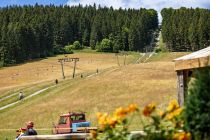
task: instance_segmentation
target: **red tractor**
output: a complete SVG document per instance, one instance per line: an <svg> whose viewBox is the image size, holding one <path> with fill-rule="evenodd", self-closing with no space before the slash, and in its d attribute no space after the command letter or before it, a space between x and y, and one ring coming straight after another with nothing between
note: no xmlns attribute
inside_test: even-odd
<svg viewBox="0 0 210 140"><path fill-rule="evenodd" d="M85 113L81 113L69 112L70 113L61 115L59 121L57 125L54 125L53 134L59 134L74 133L89 132L89 130L95 129L97 128L90 128L90 122L87 122L85 118Z"/></svg>

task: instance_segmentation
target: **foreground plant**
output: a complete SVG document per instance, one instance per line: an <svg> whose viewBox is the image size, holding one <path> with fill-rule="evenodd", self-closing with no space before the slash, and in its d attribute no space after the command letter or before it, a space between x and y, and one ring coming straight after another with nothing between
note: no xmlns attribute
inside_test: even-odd
<svg viewBox="0 0 210 140"><path fill-rule="evenodd" d="M128 139L129 134L128 127L128 121L127 116L139 111L136 104L132 104L125 108L123 108L121 107L115 110L116 111L112 114L102 113L98 113L97 115L99 126L99 127L98 131L91 131L92 139L96 140L100 139L118 140L124 140Z"/></svg>
<svg viewBox="0 0 210 140"><path fill-rule="evenodd" d="M191 132L193 135L193 139L198 140L209 140L210 138L210 72L209 68L205 68L207 69L200 69L200 70L196 72L194 80L191 85L191 86L188 91L188 95L186 99L185 106L184 114L185 128L186 130Z"/></svg>
<svg viewBox="0 0 210 140"><path fill-rule="evenodd" d="M129 139L148 140L191 140L191 134L188 132L183 131L184 122L182 120L180 116L182 112L182 108L180 108L176 100L172 100L169 104L166 110L164 111L157 110L156 104L154 103L149 104L142 109L142 114L139 116L142 116L142 115L147 119L149 123L147 124L141 120L144 130L144 134L138 136L134 138L130 137L130 134L128 130L129 125L129 121L128 116L134 113L138 114L139 115L139 110L136 104L131 104L130 106L123 108L121 107L115 110L115 111L112 115L105 113L98 113L97 115L98 119L99 127L98 131L91 131L92 139L99 140L99 139L108 140L125 140Z"/></svg>
<svg viewBox="0 0 210 140"><path fill-rule="evenodd" d="M183 110L183 109L179 107L178 103L176 100L172 100L169 104L166 110L164 111L159 110L159 112L156 108L156 105L153 103L146 106L143 110L143 115L147 118L150 123L146 125L144 125L144 132L147 134L141 139L148 140L190 140L191 138L191 134L187 132L184 132L183 129L184 123L181 118L181 114Z"/></svg>

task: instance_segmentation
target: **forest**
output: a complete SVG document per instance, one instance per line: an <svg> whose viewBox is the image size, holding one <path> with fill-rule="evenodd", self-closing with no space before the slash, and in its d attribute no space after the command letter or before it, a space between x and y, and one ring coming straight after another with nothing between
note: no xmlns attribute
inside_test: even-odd
<svg viewBox="0 0 210 140"><path fill-rule="evenodd" d="M117 52L120 50L131 51L140 51L151 42L152 34L158 27L158 19L157 12L152 9L113 9L113 7L103 7L94 5L92 6L81 6L83 5L68 7L70 6L56 6L52 5L46 6L36 4L33 6L12 6L0 8L0 61L3 66L20 63L22 63L27 60L31 60L37 58L43 58L57 54L61 54L65 53L64 47L72 44L76 41L80 43L83 47L90 47L94 50L104 39L104 42L108 42L111 46L111 48L104 51Z"/></svg>
<svg viewBox="0 0 210 140"><path fill-rule="evenodd" d="M178 9L166 8L161 11L162 17L163 17L162 26L162 34L163 40L166 44L168 50L173 51L194 51L199 50L206 47L210 45L210 10L206 9L197 8L195 9L181 7L183 8Z"/></svg>

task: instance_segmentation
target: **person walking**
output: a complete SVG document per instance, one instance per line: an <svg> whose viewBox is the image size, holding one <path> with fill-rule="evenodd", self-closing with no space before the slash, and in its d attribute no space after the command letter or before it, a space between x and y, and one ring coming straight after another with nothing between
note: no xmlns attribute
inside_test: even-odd
<svg viewBox="0 0 210 140"><path fill-rule="evenodd" d="M26 136L31 135L37 135L37 134L36 130L33 129L34 123L31 121L29 121L26 123L27 127L25 134Z"/></svg>
<svg viewBox="0 0 210 140"><path fill-rule="evenodd" d="M55 82L56 86L58 83L58 79L56 79Z"/></svg>
<svg viewBox="0 0 210 140"><path fill-rule="evenodd" d="M24 97L23 93L20 91L19 96L19 100L22 100Z"/></svg>

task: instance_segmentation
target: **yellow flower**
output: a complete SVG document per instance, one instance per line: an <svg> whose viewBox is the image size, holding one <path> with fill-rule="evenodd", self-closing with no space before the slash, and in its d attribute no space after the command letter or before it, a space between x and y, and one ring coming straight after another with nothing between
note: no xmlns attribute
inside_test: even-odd
<svg viewBox="0 0 210 140"><path fill-rule="evenodd" d="M103 113L99 112L96 114L98 119L102 116L103 116Z"/></svg>
<svg viewBox="0 0 210 140"><path fill-rule="evenodd" d="M146 106L145 107L143 110L143 112L144 116L148 116L147 117L151 115L151 114L156 108L156 104L154 103L150 103L152 104L149 104Z"/></svg>
<svg viewBox="0 0 210 140"><path fill-rule="evenodd" d="M167 111L170 112L174 111L175 109L179 108L179 104L178 104L177 100L172 100L169 104L167 108Z"/></svg>
<svg viewBox="0 0 210 140"><path fill-rule="evenodd" d="M181 132L179 133L175 133L173 137L173 140L191 140L191 134L188 132Z"/></svg>
<svg viewBox="0 0 210 140"><path fill-rule="evenodd" d="M129 113L130 113L134 112L138 110L137 104L131 104L127 107L129 108L127 109Z"/></svg>
<svg viewBox="0 0 210 140"><path fill-rule="evenodd" d="M117 118L120 119L124 118L128 113L128 110L121 107L117 109L116 109L115 113L114 113Z"/></svg>
<svg viewBox="0 0 210 140"><path fill-rule="evenodd" d="M100 114L98 120L99 126L100 124L103 128L107 123L108 114L106 113L102 113L104 114Z"/></svg>
<svg viewBox="0 0 210 140"><path fill-rule="evenodd" d="M110 127L114 128L118 122L118 121L117 117L111 117L113 118L108 118L108 123L110 126Z"/></svg>
<svg viewBox="0 0 210 140"><path fill-rule="evenodd" d="M97 137L97 132L94 130L90 130L90 132L91 138L96 139Z"/></svg>
<svg viewBox="0 0 210 140"><path fill-rule="evenodd" d="M183 109L184 108L179 108L175 110L174 110L173 114L175 115L173 116L178 116L182 113Z"/></svg>
<svg viewBox="0 0 210 140"><path fill-rule="evenodd" d="M183 110L182 108L178 108L176 109L172 112L168 113L166 116L167 119L170 120L174 118L175 117L179 116Z"/></svg>
<svg viewBox="0 0 210 140"><path fill-rule="evenodd" d="M161 118L165 115L165 112L161 110L158 112L158 113Z"/></svg>
<svg viewBox="0 0 210 140"><path fill-rule="evenodd" d="M170 120L174 118L174 116L173 112L168 114L167 113L166 117L169 121Z"/></svg>

